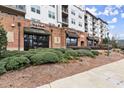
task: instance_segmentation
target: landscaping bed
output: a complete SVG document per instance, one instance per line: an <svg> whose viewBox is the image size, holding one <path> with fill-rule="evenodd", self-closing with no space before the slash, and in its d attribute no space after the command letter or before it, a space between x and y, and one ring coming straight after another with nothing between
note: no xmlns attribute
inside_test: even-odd
<svg viewBox="0 0 124 93"><path fill-rule="evenodd" d="M114 62L123 58L124 58L123 54L118 53L114 52L112 52L110 56L111 57L108 57L104 55L100 55L95 57L91 54L91 56L89 57L84 56L77 59L78 58L71 58L74 60L69 60L69 61L65 63L66 62L55 62L51 64L51 62L47 63L48 64L36 65L29 65L31 66L26 65L25 70L23 67L17 70L15 70L16 68L13 69L16 71L10 70L4 74L0 76L0 87L37 87L46 84L55 80L76 74L81 72L86 71L93 68L106 64L113 62ZM23 60L24 63L23 64L27 64L29 63L24 61L28 59L22 58L20 59ZM12 69L12 67L8 65L8 69ZM57 57L54 57L54 59L52 58L54 60L58 60ZM22 64L20 65L23 66ZM66 57L68 57L67 55ZM47 62L46 60L45 62ZM16 58L15 59L16 61ZM35 63L35 60L34 61ZM41 62L42 64L42 61Z"/></svg>

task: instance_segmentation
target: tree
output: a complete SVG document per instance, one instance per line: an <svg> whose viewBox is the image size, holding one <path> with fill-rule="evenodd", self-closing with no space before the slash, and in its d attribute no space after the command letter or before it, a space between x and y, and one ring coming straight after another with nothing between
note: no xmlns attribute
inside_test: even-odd
<svg viewBox="0 0 124 93"><path fill-rule="evenodd" d="M106 36L103 40L103 44L108 44L109 40Z"/></svg>
<svg viewBox="0 0 124 93"><path fill-rule="evenodd" d="M113 48L117 48L118 47L117 42L115 38L116 37L112 37L111 43Z"/></svg>
<svg viewBox="0 0 124 93"><path fill-rule="evenodd" d="M6 51L7 43L7 39L6 32L2 26L0 26L0 56Z"/></svg>

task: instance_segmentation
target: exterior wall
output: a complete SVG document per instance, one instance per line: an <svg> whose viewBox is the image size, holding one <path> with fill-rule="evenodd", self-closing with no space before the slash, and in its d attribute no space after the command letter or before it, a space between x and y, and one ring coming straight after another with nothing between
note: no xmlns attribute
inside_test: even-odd
<svg viewBox="0 0 124 93"><path fill-rule="evenodd" d="M49 48L61 48L61 44L62 44L61 40L63 40L61 37L61 28L54 27L46 26L43 28L51 33L51 35L49 37Z"/></svg>
<svg viewBox="0 0 124 93"><path fill-rule="evenodd" d="M87 35L89 35L85 32L78 32L79 37L78 40L78 46L81 47L87 47ZM83 44L82 45L82 43L83 43Z"/></svg>
<svg viewBox="0 0 124 93"><path fill-rule="evenodd" d="M52 26L48 24L41 23L37 23L35 24L42 25L42 27L36 27L38 26L32 28L37 28L35 29L39 28L37 29L43 29L50 32L49 41L49 48L65 48L65 41L64 41L66 36L65 35L64 30L61 29L63 28L59 28L55 26ZM31 27L32 22L30 20L30 25L27 27Z"/></svg>
<svg viewBox="0 0 124 93"><path fill-rule="evenodd" d="M25 18L27 19L31 19L29 20L34 19L41 21L40 22L48 24L52 24L56 26L58 26L57 17L57 6L53 7L48 5L42 5L38 6L40 7L40 14L32 12L31 9L31 5L26 5L26 14ZM51 11L55 13L55 19L53 19L48 17L48 12Z"/></svg>
<svg viewBox="0 0 124 93"><path fill-rule="evenodd" d="M83 33L84 29L84 11L78 8L78 6L73 5L69 5L69 10L68 8L69 14L69 28L71 28L82 31ZM72 24L71 20L72 22L72 18L75 19L75 24ZM75 13L75 15L71 14L72 11L76 12ZM81 22L82 26L82 27L79 26L79 22ZM79 14L80 16L83 18L79 18Z"/></svg>
<svg viewBox="0 0 124 93"><path fill-rule="evenodd" d="M108 31L108 27L107 23L104 22L100 19L98 19L98 27L97 25L98 29L98 33L99 39L99 43L102 43L102 39L105 38Z"/></svg>
<svg viewBox="0 0 124 93"><path fill-rule="evenodd" d="M48 24L51 23L49 24L54 24L56 26L60 25L61 28L62 22L62 5L57 5L54 7L52 7L48 5L43 5L39 6L40 8L40 14L39 14L32 12L31 11L31 5L26 5L26 14L25 18L28 19L33 19L31 18L38 20L40 20L40 22ZM84 31L84 12L81 8L81 6L69 5L68 6L68 15L69 13L68 19L69 23L68 24L69 26L67 27L71 28L75 28L73 29ZM55 19L52 19L48 17L48 11L51 11L55 13ZM72 18L76 20L76 24L74 26L71 22L71 20ZM75 16L71 14L71 10L74 10L76 15ZM79 26L79 22L83 23L82 24L82 27ZM82 19L79 18L79 14L82 18Z"/></svg>
<svg viewBox="0 0 124 93"><path fill-rule="evenodd" d="M10 50L18 50L18 31L19 33L18 22L22 23L21 24L20 31L20 39L21 37L20 42L20 50L23 50L25 48L23 47L24 45L23 31L25 31L23 29L25 24L24 19L24 17L20 16L11 15L6 13L0 13L0 17L1 21L0 19L1 24L7 33L8 42L7 49Z"/></svg>
<svg viewBox="0 0 124 93"><path fill-rule="evenodd" d="M9 8L11 8L18 11L22 12L26 12L25 7L25 5L3 5Z"/></svg>
<svg viewBox="0 0 124 93"><path fill-rule="evenodd" d="M92 34L92 28L93 30L92 21L92 16L88 14L86 14L87 16L88 21L87 19L88 27L88 32L91 36Z"/></svg>

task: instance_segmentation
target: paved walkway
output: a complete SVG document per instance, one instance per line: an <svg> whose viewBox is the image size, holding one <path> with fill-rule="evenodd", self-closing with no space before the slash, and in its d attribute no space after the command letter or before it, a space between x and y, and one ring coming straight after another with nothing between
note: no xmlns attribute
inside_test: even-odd
<svg viewBox="0 0 124 93"><path fill-rule="evenodd" d="M112 88L117 87L115 88L120 88L124 87L124 59L122 60L121 60L117 62L113 63L98 67L88 71L78 74L65 78L58 80L55 81L50 83L51 84L47 84L39 87L37 88Z"/></svg>

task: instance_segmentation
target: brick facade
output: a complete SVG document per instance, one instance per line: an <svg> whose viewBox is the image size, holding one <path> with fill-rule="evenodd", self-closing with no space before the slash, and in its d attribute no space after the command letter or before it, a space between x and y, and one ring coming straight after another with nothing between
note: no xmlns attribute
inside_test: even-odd
<svg viewBox="0 0 124 93"><path fill-rule="evenodd" d="M85 32L74 30L76 29L64 28L65 27L62 28L50 25L42 23L35 23L37 24L36 28L38 28L46 30L50 32L51 34L49 37L49 48L66 48L66 31L69 30L73 32L76 32L77 33L79 37L78 38L78 47L87 47L87 33ZM43 26L38 26L41 25ZM31 27L31 24L30 25Z"/></svg>
<svg viewBox="0 0 124 93"><path fill-rule="evenodd" d="M22 42L24 42L23 33L24 30L23 30L25 23L24 17L23 16L19 16L11 14L1 12L0 15L0 22L3 27L7 33L8 42L7 49L10 50L18 50L18 34L19 30L18 23L19 21L21 23L20 32L20 50L23 50L24 49L23 45L24 47L24 43Z"/></svg>

